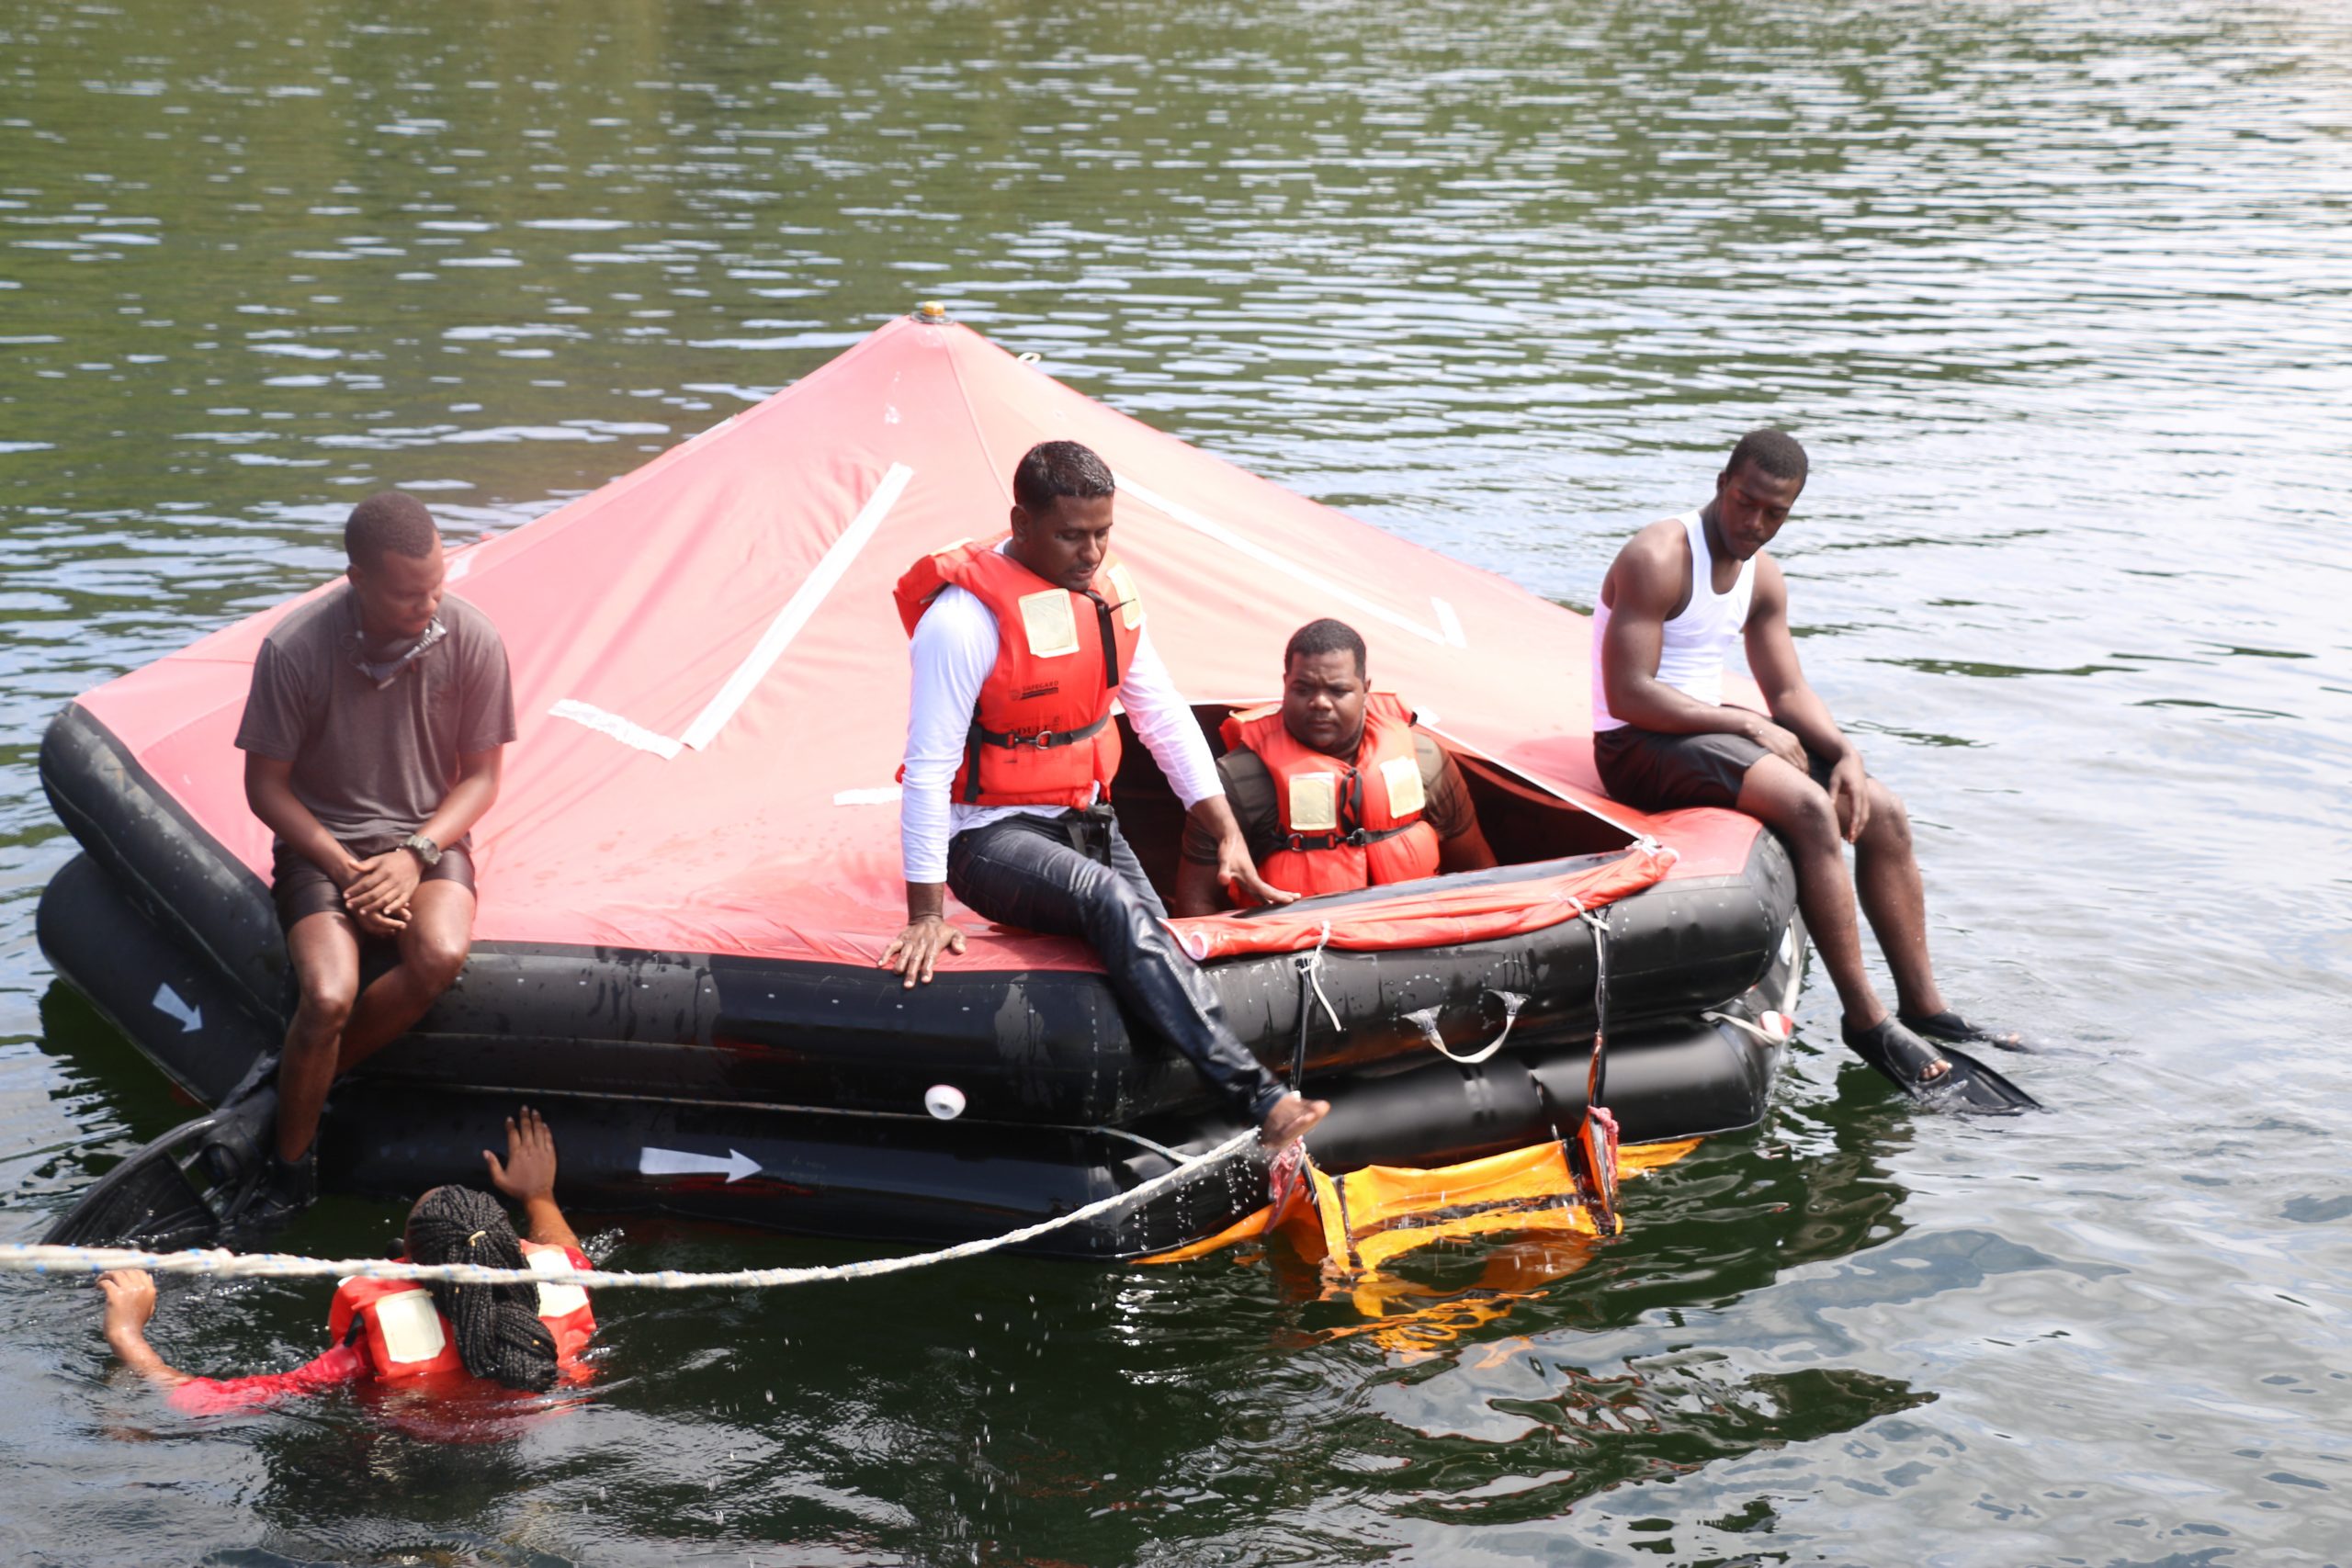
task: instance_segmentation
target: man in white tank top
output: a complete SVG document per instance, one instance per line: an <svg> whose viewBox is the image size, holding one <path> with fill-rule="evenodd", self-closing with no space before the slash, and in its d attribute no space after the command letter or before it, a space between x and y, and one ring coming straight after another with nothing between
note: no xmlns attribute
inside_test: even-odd
<svg viewBox="0 0 2352 1568"><path fill-rule="evenodd" d="M1815 945L1839 995L1848 1045L1917 1099L1956 1109L2012 1109L2026 1097L1951 1046L1963 1043L2018 1048L2019 1039L1973 1026L1947 1006L1928 961L1923 887L1903 802L1865 771L1861 757L1803 676L1788 621L1786 580L1765 548L1786 521L1807 475L1804 449L1784 432L1759 429L1742 437L1716 482L1715 498L1697 512L1646 526L1623 548L1604 579L1594 618L1593 709L1596 767L1611 795L1644 811L1705 806L1733 807L1765 822L1786 842L1799 878L1801 908ZM1723 663L1734 639L1741 639L1770 716L1722 701ZM1876 934L1897 988L1894 1010L1881 1001L1861 965L1856 904ZM1856 847L1855 873L1849 880L1842 849Z"/></svg>

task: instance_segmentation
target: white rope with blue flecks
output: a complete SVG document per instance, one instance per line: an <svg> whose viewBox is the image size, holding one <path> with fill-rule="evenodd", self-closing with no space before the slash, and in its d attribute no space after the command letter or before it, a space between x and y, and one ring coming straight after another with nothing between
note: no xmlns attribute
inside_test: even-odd
<svg viewBox="0 0 2352 1568"><path fill-rule="evenodd" d="M216 1278L365 1278L482 1285L513 1283L663 1290L770 1288L878 1277L980 1256L1119 1212L1224 1163L1257 1141L1258 1132L1250 1128L1195 1158L1125 1190L1047 1220L1001 1235L921 1254L825 1267L758 1269L715 1272L501 1269L465 1264L424 1265L379 1258L332 1260L277 1253L240 1254L219 1248L158 1252L131 1248L13 1244L0 1246L0 1270L80 1278L122 1268Z"/></svg>

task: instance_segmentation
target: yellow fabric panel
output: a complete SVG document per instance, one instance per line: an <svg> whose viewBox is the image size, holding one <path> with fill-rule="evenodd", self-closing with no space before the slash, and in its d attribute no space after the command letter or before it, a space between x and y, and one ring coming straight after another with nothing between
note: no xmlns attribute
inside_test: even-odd
<svg viewBox="0 0 2352 1568"><path fill-rule="evenodd" d="M1621 1145L1618 1154L1618 1169L1621 1177L1664 1167L1679 1161L1698 1148L1703 1140L1694 1138L1634 1145Z"/></svg>
<svg viewBox="0 0 2352 1568"><path fill-rule="evenodd" d="M1265 1234L1273 1213L1270 1204L1212 1236L1182 1247L1135 1259L1139 1264L1151 1265L1188 1261Z"/></svg>
<svg viewBox="0 0 2352 1568"><path fill-rule="evenodd" d="M1542 1231L1595 1235L1598 1228L1582 1208L1572 1201L1532 1209L1514 1208L1494 1209L1472 1214L1453 1216L1428 1226L1394 1228L1357 1238L1355 1250L1365 1269L1376 1269L1398 1256L1435 1243L1495 1233L1522 1234Z"/></svg>
<svg viewBox="0 0 2352 1568"><path fill-rule="evenodd" d="M1356 1265L1350 1235L1349 1216L1337 1184L1309 1159L1306 1170L1312 1180L1316 1212L1320 1220L1327 1266L1335 1267L1346 1272L1355 1272Z"/></svg>
<svg viewBox="0 0 2352 1568"><path fill-rule="evenodd" d="M1398 1217L1426 1213L1434 1208L1477 1205L1521 1196L1538 1198L1575 1190L1560 1145L1548 1143L1433 1170L1371 1166L1345 1176L1350 1229L1360 1235Z"/></svg>
<svg viewBox="0 0 2352 1568"><path fill-rule="evenodd" d="M1334 1179L1308 1161L1306 1170L1315 1200L1277 1217L1270 1207L1258 1211L1216 1235L1137 1260L1146 1264L1192 1260L1279 1228L1311 1259L1319 1247L1327 1265L1346 1277L1369 1273L1396 1257L1436 1242L1482 1235L1514 1234L1596 1237L1599 1228L1577 1201L1574 1179L1562 1144L1547 1143L1432 1170L1374 1166ZM1620 1178L1671 1165L1700 1147L1701 1139L1620 1146ZM1415 1225L1396 1222L1427 1218L1429 1223Z"/></svg>

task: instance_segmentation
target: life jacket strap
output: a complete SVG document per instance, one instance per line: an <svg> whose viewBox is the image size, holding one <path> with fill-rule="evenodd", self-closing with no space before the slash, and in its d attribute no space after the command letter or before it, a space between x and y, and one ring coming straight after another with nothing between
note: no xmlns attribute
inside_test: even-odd
<svg viewBox="0 0 2352 1568"><path fill-rule="evenodd" d="M1104 678L1106 689L1115 691L1120 687L1122 677L1113 621L1114 610L1124 608L1126 602L1114 606L1091 587L1083 591L1084 596L1093 603L1098 615L1099 637L1104 659Z"/></svg>
<svg viewBox="0 0 2352 1568"><path fill-rule="evenodd" d="M1061 731L1041 730L1026 734L1006 733L989 730L975 718L970 728L969 739L974 746L985 744L1009 749L1035 748L1040 750L1059 749L1090 740L1112 721L1107 713L1103 717L1080 728Z"/></svg>
<svg viewBox="0 0 2352 1568"><path fill-rule="evenodd" d="M1421 819L1417 816L1414 820L1387 829L1375 830L1361 828L1343 833L1336 832L1311 834L1293 833L1287 836L1287 848L1293 852L1326 851L1342 847L1359 848L1396 837L1411 830Z"/></svg>

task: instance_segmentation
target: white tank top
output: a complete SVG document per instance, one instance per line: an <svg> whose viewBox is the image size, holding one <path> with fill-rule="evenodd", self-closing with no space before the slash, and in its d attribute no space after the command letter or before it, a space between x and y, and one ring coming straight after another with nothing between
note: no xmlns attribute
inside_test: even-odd
<svg viewBox="0 0 2352 1568"><path fill-rule="evenodd" d="M1755 566L1753 558L1742 563L1731 591L1718 595L1712 588L1712 557L1701 513L1695 510L1678 519L1685 530L1692 565L1688 602L1680 614L1664 623L1657 679L1699 701L1713 705L1721 704L1724 660L1734 640L1742 634L1750 605ZM1591 665L1593 728L1598 733L1625 725L1608 711L1601 653L1611 610L1604 602L1594 608Z"/></svg>

